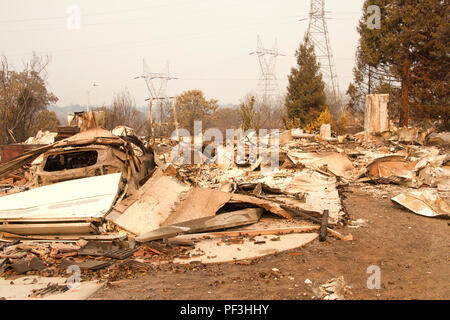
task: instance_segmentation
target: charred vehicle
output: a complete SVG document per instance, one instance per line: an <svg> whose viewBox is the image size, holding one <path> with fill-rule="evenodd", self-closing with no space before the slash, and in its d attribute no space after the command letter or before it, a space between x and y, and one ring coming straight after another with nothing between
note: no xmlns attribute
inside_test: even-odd
<svg viewBox="0 0 450 320"><path fill-rule="evenodd" d="M53 235L100 234L104 228L104 219L114 204L132 194L146 182L153 172L155 167L153 150L147 147L129 128L121 127L113 132L98 128L88 130L52 144L27 152L16 158L0 164L0 179L17 170L23 170L29 178L25 185L19 187L11 186L11 189L0 197L0 232L23 235L55 234Z"/></svg>
<svg viewBox="0 0 450 320"><path fill-rule="evenodd" d="M115 130L118 135L104 129L93 129L80 133L53 145L51 149L41 154L31 163L29 188L33 188L64 181L109 174L121 172L125 182L130 190L136 190L155 167L153 150L145 147L144 143L127 128L121 127Z"/></svg>

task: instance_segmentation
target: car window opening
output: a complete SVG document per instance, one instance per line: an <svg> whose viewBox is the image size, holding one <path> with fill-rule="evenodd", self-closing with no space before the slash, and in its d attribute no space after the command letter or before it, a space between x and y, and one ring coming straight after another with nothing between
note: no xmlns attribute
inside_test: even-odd
<svg viewBox="0 0 450 320"><path fill-rule="evenodd" d="M57 171L73 169L88 167L93 165L97 163L98 154L97 151L84 151L80 152L74 152L61 154L51 155L48 157L46 163L44 167L44 171L50 172Z"/></svg>

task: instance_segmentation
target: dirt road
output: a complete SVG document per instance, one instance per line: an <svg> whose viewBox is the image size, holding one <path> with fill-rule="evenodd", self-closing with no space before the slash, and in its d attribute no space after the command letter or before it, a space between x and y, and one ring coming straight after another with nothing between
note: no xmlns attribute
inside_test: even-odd
<svg viewBox="0 0 450 320"><path fill-rule="evenodd" d="M311 299L314 295L312 289L332 278L344 276L346 282L351 288L352 294L345 299L450 299L450 240L448 220L436 220L419 216L398 207L388 197L376 197L354 185L345 194L344 203L352 219L368 219L368 226L343 231L353 233L354 241L346 242L330 238L322 244L317 240L302 248L257 259L248 264L237 264L233 263L216 265L168 266L134 279L121 281L119 285L105 288L95 294L91 299L186 299L190 300L217 299L276 299ZM368 290L367 279L371 276L367 272L367 268L372 265L380 266L381 274L381 289ZM311 280L312 284L305 284L306 279ZM271 271L275 267L279 272Z"/></svg>

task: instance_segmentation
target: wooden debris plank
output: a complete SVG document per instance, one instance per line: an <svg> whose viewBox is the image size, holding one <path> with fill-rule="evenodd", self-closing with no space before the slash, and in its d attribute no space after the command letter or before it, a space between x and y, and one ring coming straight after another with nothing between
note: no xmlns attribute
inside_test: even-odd
<svg viewBox="0 0 450 320"><path fill-rule="evenodd" d="M114 249L105 253L105 256L108 257L120 260L123 260L133 255L133 253L137 251L139 249L135 248L132 249L128 248L124 248L120 249Z"/></svg>
<svg viewBox="0 0 450 320"><path fill-rule="evenodd" d="M347 235L343 235L340 233L336 231L329 228L327 228L328 233L330 233L330 234L338 239L345 241L351 241L353 240L353 236L351 234Z"/></svg>
<svg viewBox="0 0 450 320"><path fill-rule="evenodd" d="M193 239L197 238L210 237L216 238L229 237L248 236L269 235L276 235L298 233L303 233L316 231L321 228L318 226L306 226L302 227L286 228L268 229L252 230L230 231L220 232L204 233L194 234L181 236L173 239L174 240L180 240L186 238Z"/></svg>
<svg viewBox="0 0 450 320"><path fill-rule="evenodd" d="M146 248L156 254L160 255L164 255L165 254L153 248L149 247Z"/></svg>
<svg viewBox="0 0 450 320"><path fill-rule="evenodd" d="M252 224L258 222L263 212L262 208L250 208L242 210L221 214L211 217L197 219L184 222L161 228L142 235L136 238L136 241L143 242L156 240L173 237L180 234L204 232Z"/></svg>
<svg viewBox="0 0 450 320"><path fill-rule="evenodd" d="M123 240L127 238L127 234L99 235L62 235L58 236L54 235L31 235L27 236L6 232L2 232L4 233L0 233L0 237L10 239L32 240L41 241L45 242L50 240L53 241L66 241L70 242L77 241L81 239L90 240L104 241Z"/></svg>
<svg viewBox="0 0 450 320"><path fill-rule="evenodd" d="M22 274L28 271L34 270L36 271L40 271L46 268L46 264L43 261L36 257L34 257L29 261L19 261L11 265L11 266L18 274Z"/></svg>
<svg viewBox="0 0 450 320"><path fill-rule="evenodd" d="M310 213L314 213L306 210L302 210L298 208L292 208L284 205L280 205L281 208L291 213L296 216L300 216L308 220L312 221L316 223L321 224L322 222L321 220L314 217L309 214Z"/></svg>
<svg viewBox="0 0 450 320"><path fill-rule="evenodd" d="M79 268L83 270L90 270L95 271L106 267L112 264L110 263L112 262L107 261L87 260L80 263L76 263L71 261L66 260L61 263L60 268L64 269L71 265L78 265Z"/></svg>
<svg viewBox="0 0 450 320"><path fill-rule="evenodd" d="M98 234L99 232L97 228L93 224L89 223L37 223L35 224L8 224L0 225L0 232L14 233L19 235L23 234L30 235L43 235L47 234L51 235L76 234L82 235L83 234Z"/></svg>
<svg viewBox="0 0 450 320"><path fill-rule="evenodd" d="M192 241L188 240L177 239L173 238L168 240L167 242L171 245L177 246L194 247L195 245L196 244Z"/></svg>
<svg viewBox="0 0 450 320"><path fill-rule="evenodd" d="M297 233L305 233L312 232L320 230L320 226L306 226L302 227L284 228L270 229L250 230L228 231L221 232L201 233L194 234L180 235L172 240L184 240L199 239L207 237L215 238L232 237L248 236L271 235L277 235ZM340 233L329 228L327 228L327 232L331 235L338 239L346 241L352 241L354 236L350 235L343 235Z"/></svg>
<svg viewBox="0 0 450 320"><path fill-rule="evenodd" d="M326 239L327 234L328 218L329 214L329 210L324 210L324 212L322 216L322 220L320 228L319 236L319 240L320 242L324 242Z"/></svg>
<svg viewBox="0 0 450 320"><path fill-rule="evenodd" d="M233 194L230 202L239 203L248 203L263 208L268 211L272 213L276 214L287 219L293 219L293 216L287 211L282 208L277 204L273 202L265 200L250 196L239 194Z"/></svg>

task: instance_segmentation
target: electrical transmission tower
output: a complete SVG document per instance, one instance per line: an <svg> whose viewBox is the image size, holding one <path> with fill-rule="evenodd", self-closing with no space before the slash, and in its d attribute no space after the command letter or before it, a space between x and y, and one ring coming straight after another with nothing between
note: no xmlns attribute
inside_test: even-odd
<svg viewBox="0 0 450 320"><path fill-rule="evenodd" d="M151 72L144 58L143 63L143 74L136 78L144 78L147 86L150 97L150 99L163 99L167 98L167 85L169 80L178 79L170 75L169 70L169 66L167 62L166 66L162 73L157 73Z"/></svg>
<svg viewBox="0 0 450 320"><path fill-rule="evenodd" d="M144 58L143 63L143 74L134 79L142 78L145 80L149 95L148 101L149 101L149 109L150 115L149 114L150 127L150 135L153 136L153 118L152 113L153 101L156 101L158 107L160 111L160 121L162 120L162 116L164 105L170 103L169 98L167 95L167 85L169 80L178 79L170 75L169 70L169 64L167 63L165 68L162 73L157 73L151 72Z"/></svg>
<svg viewBox="0 0 450 320"><path fill-rule="evenodd" d="M325 0L311 0L309 19L309 24L307 32L307 36L314 45L317 59L320 63L321 67L321 71L325 81L332 91L332 101L330 102L336 106L341 103L338 79L336 70L328 31L326 23L325 13Z"/></svg>
<svg viewBox="0 0 450 320"><path fill-rule="evenodd" d="M273 99L277 97L280 93L277 79L276 74L276 60L278 56L284 56L284 54L279 53L276 39L273 49L265 49L259 36L258 35L257 42L257 49L255 52L251 52L250 55L257 54L259 62L260 68L260 76L258 84L258 94L262 97L263 103L269 103Z"/></svg>

